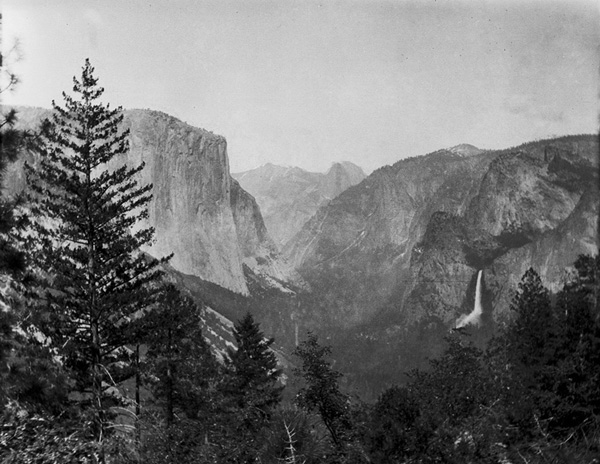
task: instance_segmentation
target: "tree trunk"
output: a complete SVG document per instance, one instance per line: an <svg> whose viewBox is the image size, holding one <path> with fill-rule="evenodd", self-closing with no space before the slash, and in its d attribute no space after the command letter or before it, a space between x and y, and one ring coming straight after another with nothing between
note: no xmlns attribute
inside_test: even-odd
<svg viewBox="0 0 600 464"><path fill-rule="evenodd" d="M168 337L167 368L166 391L166 398L167 402L166 407L166 419L167 427L170 427L173 421L173 364L171 359L172 343L172 335L170 327L168 330Z"/></svg>
<svg viewBox="0 0 600 464"><path fill-rule="evenodd" d="M104 436L105 422L104 411L102 403L102 368L98 324L94 320L91 325L92 337L92 394L93 408L95 411L95 428L94 432L96 440L99 444L100 448L100 462L104 463L104 455L102 442Z"/></svg>
<svg viewBox="0 0 600 464"><path fill-rule="evenodd" d="M138 449L138 457L139 455L139 450L141 442L141 432L140 428L141 424L140 417L141 412L140 397L140 387L141 383L140 366L140 344L136 344L135 361L135 404L135 415L136 445Z"/></svg>

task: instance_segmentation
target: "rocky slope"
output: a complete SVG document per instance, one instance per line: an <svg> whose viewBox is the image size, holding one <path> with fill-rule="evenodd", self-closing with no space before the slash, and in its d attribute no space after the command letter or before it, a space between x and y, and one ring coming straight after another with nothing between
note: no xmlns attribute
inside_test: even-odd
<svg viewBox="0 0 600 464"><path fill-rule="evenodd" d="M443 348L443 337L473 310L478 273L481 269L481 325L469 327L476 343L483 343L510 315L509 302L526 268L534 267L551 290L558 290L579 253L598 253L598 219L600 196L598 185L598 137L589 135L566 137L536 142L501 151L481 151L464 145L405 160L376 171L359 184L350 188L319 210L283 251L314 290L310 306L302 316L303 325L321 334L333 345L339 368L346 373L347 383L367 397L376 398L384 386L403 381L405 372L415 367L425 367L427 358L436 357Z"/></svg>
<svg viewBox="0 0 600 464"><path fill-rule="evenodd" d="M361 168L349 162L333 163L326 173L309 172L297 167L286 167L274 165L269 163L253 170L232 174L244 189L254 196L259 205L269 232L278 245L282 247L290 240L315 213L319 207L323 206L349 187L358 183L364 179L365 175Z"/></svg>
<svg viewBox="0 0 600 464"><path fill-rule="evenodd" d="M528 144L508 150L483 152L465 145L398 162L392 166L379 169L360 184L347 190L316 214L286 248L285 253L325 303L321 309L325 321L348 328L371 322L375 318L384 318L404 329L426 321L450 328L459 317L472 309L477 271L483 268L485 285L484 314L489 320L503 320L512 290L529 265L536 268L548 286L557 288L567 267L579 253L597 252L598 176L598 138L591 136L573 136Z"/></svg>
<svg viewBox="0 0 600 464"><path fill-rule="evenodd" d="M595 136L564 137L563 138L527 144L512 150L499 152L482 178L478 192L461 217L438 217L436 222L432 220L424 237L412 256L409 296L404 304L417 317L434 312L448 325L455 321L457 313L465 313L471 309L474 290L474 280L478 270L483 269L485 280L485 310L490 321L503 322L509 317L508 310L511 297L525 271L531 266L539 273L546 286L556 292L565 281L568 268L580 253L594 254L598 252L598 207L600 200L598 189L598 142Z"/></svg>
<svg viewBox="0 0 600 464"><path fill-rule="evenodd" d="M130 150L126 158L113 161L112 168L125 164L134 165L145 163L140 179L143 184L152 183L154 187L148 223L156 229L155 242L146 251L155 256L164 256L173 253L171 264L177 271L197 276L239 293L248 294L248 287L244 273L244 264L260 275L264 274L275 280L293 280L293 272L278 255L277 249L267 232L259 209L253 197L246 192L230 176L226 140L220 136L184 123L164 113L147 110L130 110L125 112L124 127L130 130ZM48 114L46 110L31 108L19 108L19 118L23 126L32 127ZM11 193L24 188L21 160L11 167L5 187Z"/></svg>
<svg viewBox="0 0 600 464"><path fill-rule="evenodd" d="M494 154L480 153L475 156L466 156L459 149L438 151L427 156L408 159L377 170L357 186L351 187L318 212L284 250L285 255L318 292L326 295L324 299L335 305L330 316L341 324L348 326L366 321L386 303L392 294L401 302L405 279L409 274L410 256L415 245L423 235L432 214L438 210L460 215L465 212L470 200L477 194L480 180L493 158Z"/></svg>

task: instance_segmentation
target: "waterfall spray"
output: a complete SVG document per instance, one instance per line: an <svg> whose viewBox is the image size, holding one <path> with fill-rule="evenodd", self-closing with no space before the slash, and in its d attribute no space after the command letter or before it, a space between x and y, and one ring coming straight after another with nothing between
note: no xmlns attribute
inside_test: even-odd
<svg viewBox="0 0 600 464"><path fill-rule="evenodd" d="M470 324L475 325L480 325L481 321L482 309L482 296L481 281L483 273L483 270L479 270L478 275L476 287L474 307L472 312L467 315L460 318L456 325L457 328L463 327Z"/></svg>

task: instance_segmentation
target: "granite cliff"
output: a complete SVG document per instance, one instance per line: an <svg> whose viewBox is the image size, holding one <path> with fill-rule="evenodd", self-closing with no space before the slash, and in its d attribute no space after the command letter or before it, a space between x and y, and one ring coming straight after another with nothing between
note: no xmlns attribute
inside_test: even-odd
<svg viewBox="0 0 600 464"><path fill-rule="evenodd" d="M376 171L358 185L350 188L317 212L283 251L325 303L323 319L348 328L371 322L373 318L385 318L404 330L427 321L450 329L459 317L472 309L477 271L484 268L484 315L495 321L505 319L511 293L527 268L533 265L551 289L558 288L567 268L579 253L597 253L598 175L598 142L596 136L572 136L531 143L503 151L482 151L464 145L405 160Z"/></svg>
<svg viewBox="0 0 600 464"><path fill-rule="evenodd" d="M458 216L438 215L431 220L426 233L412 255L409 295L404 305L419 318L423 314L435 314L448 325L455 321L457 313L467 313L472 307L475 277L479 269L483 269L485 280L485 309L489 322L503 322L509 317L508 308L512 294L525 271L530 267L535 268L550 291L557 291L565 281L569 267L579 254L594 254L598 252L598 207L600 200L598 189L598 142L595 136L573 136L528 144L498 153L481 179L477 195L471 200L464 214Z"/></svg>
<svg viewBox="0 0 600 464"><path fill-rule="evenodd" d="M243 190L230 174L226 140L221 136L189 125L164 113L148 110L129 110L124 112L124 129L130 129L130 149L127 157L113 162L112 169L124 164L135 165L146 163L140 179L141 183L152 183L154 187L148 222L156 230L155 241L146 251L154 256L164 256L173 253L171 264L176 271L196 276L242 294L249 293L243 266L247 266L258 275L264 274L274 281L293 280L294 273L279 256L277 250L266 229L259 209L253 197ZM10 192L17 192L25 187L22 169L23 159L12 165L4 187ZM34 127L41 119L49 114L48 110L33 108L19 108L19 120L22 127Z"/></svg>
<svg viewBox="0 0 600 464"><path fill-rule="evenodd" d="M415 245L423 235L433 213L439 210L461 215L478 191L479 181L493 158L492 154L478 150L466 154L460 149L438 151L426 156L407 159L377 170L359 184L348 189L320 210L315 215L284 249L284 253L316 291L325 295L325 300L337 307L330 316L344 326L351 326L368 320L385 304L392 294L401 299L405 280L410 274L410 257Z"/></svg>
<svg viewBox="0 0 600 464"><path fill-rule="evenodd" d="M510 317L509 302L524 272L531 266L540 274L545 285L554 291L559 289L576 257L582 253L598 253L598 219L600 196L598 185L598 137L583 134L535 142L505 150L483 151L464 145L401 161L379 169L320 209L283 251L313 290L310 310L303 316L303 324L327 337L350 384L367 396L377 397L382 386L403 381L403 371L426 366L426 359L437 356L443 348L443 337L474 309L477 280L481 269L481 324L468 327L477 343L483 342Z"/></svg>
<svg viewBox="0 0 600 464"><path fill-rule="evenodd" d="M244 189L254 196L259 205L269 232L278 245L282 248L291 239L316 212L318 208L326 204L349 187L358 183L364 179L365 175L361 168L349 162L333 163L326 173L309 172L297 167L286 167L274 165L269 163L253 170L232 174Z"/></svg>

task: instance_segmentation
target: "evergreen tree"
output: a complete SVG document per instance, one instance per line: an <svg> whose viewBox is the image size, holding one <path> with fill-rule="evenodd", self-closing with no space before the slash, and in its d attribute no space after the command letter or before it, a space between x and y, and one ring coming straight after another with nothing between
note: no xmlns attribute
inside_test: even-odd
<svg viewBox="0 0 600 464"><path fill-rule="evenodd" d="M382 393L372 409L363 440L371 458L372 462L401 462L406 461L419 451L419 433L415 425L420 416L420 411L418 402L407 388L403 387L393 386Z"/></svg>
<svg viewBox="0 0 600 464"><path fill-rule="evenodd" d="M22 202L22 197L10 198L0 192L0 293L0 412L9 399L37 409L53 409L56 405L55 399L64 393L57 383L58 367L52 360L47 349L38 346L26 337L15 330L19 325L23 315L20 300L24 285L27 281L26 264L27 258L18 237L27 220L25 214L14 214ZM18 114L14 108L0 110L0 184L3 184L8 165L16 160L27 148L33 138L33 133L17 128ZM6 55L0 54L0 99L5 93L13 91L19 81L18 77L11 71L9 63L19 59L18 43ZM2 27L2 18L0 14L0 31Z"/></svg>
<svg viewBox="0 0 600 464"><path fill-rule="evenodd" d="M452 426L458 426L467 418L475 414L486 401L492 387L487 381L487 376L481 364L482 352L470 343L465 343L459 330L445 338L448 345L441 358L430 360L430 372L418 371L413 372L410 388L415 395L423 394L426 399L421 401L421 407L424 414L431 420L439 424L444 422Z"/></svg>
<svg viewBox="0 0 600 464"><path fill-rule="evenodd" d="M553 386L558 400L555 409L553 424L558 430L568 433L576 430L581 432L585 429L595 428L595 433L600 434L600 360L600 307L598 299L600 294L600 254L594 257L581 255L574 264L574 274L559 293L557 299L557 316L559 321L557 335L558 348L556 366L552 372L555 380Z"/></svg>
<svg viewBox="0 0 600 464"><path fill-rule="evenodd" d="M469 341L465 339L465 333L459 329L446 337L447 347L441 357L430 361L430 371L415 371L411 374L412 379L408 386L409 395L418 405L419 413L412 426L409 443L416 452L423 454L427 462L498 462L493 459L493 444L503 438L494 430L502 424L502 419L491 411L498 397L498 392L482 362L483 353Z"/></svg>
<svg viewBox="0 0 600 464"><path fill-rule="evenodd" d="M200 316L198 308L191 299L181 294L173 284L166 284L161 290L157 304L140 321L144 341L147 347L143 370L154 397L164 410L164 430L149 434L144 437L144 447L147 459L155 462L155 458L161 456L160 462L194 462L189 456L198 455L198 447L203 445L204 440L209 434L215 411L216 394L215 390L217 378L220 371L219 366L203 336L200 326ZM152 440L157 432L160 436L159 443ZM156 455L151 460L150 454Z"/></svg>
<svg viewBox="0 0 600 464"><path fill-rule="evenodd" d="M16 244L14 234L21 224L15 217L14 210L20 199L10 199L1 193L0 198L0 274L7 274L14 278L25 270L25 253ZM18 112L13 108L0 110L0 184L3 183L5 173L8 164L15 161L19 156L32 136L31 132L15 128L18 120ZM9 61L18 61L19 57L18 42L5 54L0 53L0 101L3 94L13 91L19 82L18 76L10 69ZM2 15L0 13L0 44L2 40L1 34L3 23Z"/></svg>
<svg viewBox="0 0 600 464"><path fill-rule="evenodd" d="M218 373L218 364L202 334L200 323L199 309L191 299L185 296L172 284L166 284L161 290L157 304L142 320L144 335L143 339L148 348L144 368L154 395L163 405L167 425L172 425L176 408L185 413L188 418L196 419L201 411L206 411L210 400L208 392Z"/></svg>
<svg viewBox="0 0 600 464"><path fill-rule="evenodd" d="M544 365L552 359L556 327L554 315L548 290L544 287L538 274L530 267L521 279L518 290L511 303L511 311L515 314L515 318L510 328L509 335L509 342L514 362L529 370L535 367Z"/></svg>
<svg viewBox="0 0 600 464"><path fill-rule="evenodd" d="M63 93L64 108L53 103L53 116L44 122L38 148L39 161L34 166L26 165L34 217L31 233L32 242L35 246L36 266L45 281L41 283L38 304L33 320L72 370L81 390L85 392L90 404L92 431L96 440L101 440L107 430L109 404L105 402L105 390L115 382L111 375L113 363L130 340L130 320L153 301L153 292L148 284L157 280L160 274L157 261L151 260L140 252L140 248L152 240L154 229L139 227L139 222L148 217L147 206L151 198L151 185L139 186L136 177L144 165L109 170L109 163L128 151L128 132L119 129L123 119L121 108L113 109L99 101L104 89L99 87L90 62L86 59L80 79L73 78L75 98Z"/></svg>
<svg viewBox="0 0 600 464"><path fill-rule="evenodd" d="M344 432L349 428L348 420L349 414L349 398L339 390L338 381L342 374L334 370L327 358L331 353L331 347L319 345L317 336L309 332L307 339L296 348L293 354L301 359L302 366L294 371L295 375L304 379L305 386L299 392L296 399L298 406L309 411L317 412L328 430L336 447L342 446Z"/></svg>
<svg viewBox="0 0 600 464"><path fill-rule="evenodd" d="M590 455L597 455L600 432L600 393L598 372L600 341L600 322L598 314L598 279L600 267L598 257L578 257L572 278L557 295L556 305L552 306L547 290L542 285L538 275L531 269L524 275L511 307L515 312L515 319L491 345L489 351L494 380L501 386L501 401L494 407L506 418L507 424L503 426L508 449L520 456L539 456L546 462L586 462Z"/></svg>
<svg viewBox="0 0 600 464"><path fill-rule="evenodd" d="M273 411L280 401L283 387L277 384L281 372L277 369L277 358L271 349L274 339L267 339L251 314L247 314L235 324L233 331L237 348L228 350L228 355L225 361L226 373L222 388L224 412L220 418L222 434L221 439L226 445L220 458L222 462L255 462L263 444L260 436L265 432Z"/></svg>
<svg viewBox="0 0 600 464"><path fill-rule="evenodd" d="M509 420L517 425L522 433L539 433L540 422L551 416L550 406L552 399L548 395L551 390L550 385L553 381L551 373L551 365L554 361L556 346L556 322L548 290L544 287L538 274L531 268L525 272L511 303L510 308L514 315L514 319L502 335L507 357L509 380L505 382L508 388L504 393L505 406Z"/></svg>
<svg viewBox="0 0 600 464"><path fill-rule="evenodd" d="M277 368L277 358L271 349L274 339L267 339L260 329L259 324L255 322L251 313L247 313L242 319L235 324L233 331L237 346L236 350L229 349L227 364L231 374L226 385L226 393L234 399L237 407L248 411L250 419L255 418L259 420L268 417L273 409L280 401L283 387L277 384L281 372Z"/></svg>
<svg viewBox="0 0 600 464"><path fill-rule="evenodd" d="M10 199L0 192L0 275L9 277L2 279L4 284L9 278L17 278L25 269L25 253L17 246L14 234L18 229L19 224L15 216L14 211L17 201ZM8 164L16 160L24 147L26 139L30 136L28 132L15 128L18 119L16 110L12 108L0 111L0 185L3 184L5 174ZM4 55L0 51L0 97L4 94L13 90L18 82L18 77L9 69ZM11 328L14 324L14 314L3 311L0 314L0 359L2 359L4 349L6 349L7 338L12 330ZM0 33L2 29L2 17L0 13ZM0 298L6 303L4 291Z"/></svg>
<svg viewBox="0 0 600 464"><path fill-rule="evenodd" d="M25 271L25 253L16 245L15 234L18 230L21 223L15 216L14 212L15 208L19 203L20 199L10 199L1 194L0 199L0 273L9 275L14 278ZM16 160L30 134L15 128L17 120L17 112L13 109L0 114L0 184L4 179L5 171L8 163Z"/></svg>

